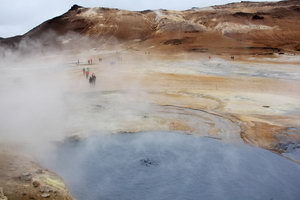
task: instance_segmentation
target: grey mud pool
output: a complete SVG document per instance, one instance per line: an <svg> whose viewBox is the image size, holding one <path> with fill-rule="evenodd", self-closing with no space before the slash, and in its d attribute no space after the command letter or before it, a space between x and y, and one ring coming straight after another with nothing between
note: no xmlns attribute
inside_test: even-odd
<svg viewBox="0 0 300 200"><path fill-rule="evenodd" d="M101 199L113 200L118 199L130 200L151 199L184 199L191 200L204 199L208 200L215 199L243 199L248 200L279 199L295 200L299 199L300 193L298 186L300 185L300 166L280 156L266 150L242 144L225 143L211 138L172 132L144 132L140 133L108 134L99 134L80 140L67 141L56 149L53 158L43 163L61 175L69 186L73 195L78 199L94 200Z"/></svg>

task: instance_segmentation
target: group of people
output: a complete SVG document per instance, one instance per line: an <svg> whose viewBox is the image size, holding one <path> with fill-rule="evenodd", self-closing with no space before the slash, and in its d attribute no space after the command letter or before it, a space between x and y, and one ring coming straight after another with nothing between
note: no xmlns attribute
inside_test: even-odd
<svg viewBox="0 0 300 200"><path fill-rule="evenodd" d="M88 65L92 65L93 63L93 59L88 59ZM80 60L78 59L76 63L78 66L80 64ZM102 58L99 58L99 63L103 62L102 61Z"/></svg>
<svg viewBox="0 0 300 200"><path fill-rule="evenodd" d="M83 68L82 71L83 71L83 75L87 77L85 78L88 79L91 86L94 86L96 83L96 77L94 73L92 73L91 77L90 74L90 69L88 68Z"/></svg>

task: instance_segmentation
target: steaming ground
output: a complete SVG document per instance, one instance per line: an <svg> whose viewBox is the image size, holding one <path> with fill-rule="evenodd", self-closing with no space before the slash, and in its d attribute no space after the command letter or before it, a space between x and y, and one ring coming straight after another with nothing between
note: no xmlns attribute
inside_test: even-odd
<svg viewBox="0 0 300 200"><path fill-rule="evenodd" d="M29 59L24 62L10 62L2 64L1 71L1 113L1 128L5 139L21 143L28 142L33 149L37 144L43 146L54 140L60 140L66 136L78 135L87 136L93 131L117 133L124 132L159 131L177 131L205 136L209 136L229 141L249 143L264 148L282 152L286 148L293 149L299 141L300 82L299 57L295 56L288 56L270 59L237 58L234 62L220 57L214 57L210 59L206 56L180 54L167 57L155 53L150 54L139 51L107 51L91 50L88 54L61 56L45 56L37 60ZM82 73L83 67L89 67L92 73L97 74L97 83L95 87L90 87L87 80ZM87 59L94 59L94 65L87 65ZM76 62L79 58L80 64L71 64L70 61ZM293 148L289 148L290 143L294 144Z"/></svg>
<svg viewBox="0 0 300 200"><path fill-rule="evenodd" d="M74 126L74 131L85 132L96 130L107 132L133 132L163 130L170 130L181 131L201 135L209 135L215 137L237 141L242 139L247 142L264 148L271 149L279 142L278 134L283 134L286 138L283 144L291 141L285 133L286 128L299 128L299 89L300 74L298 64L299 60L297 56L287 59L288 64L283 64L274 58L273 63L265 63L269 60L239 59L243 61L229 61L223 58L214 58L210 60L206 57L197 58L192 56L182 55L175 57L161 57L157 55L145 55L141 52L131 52L125 51L116 53L106 52L94 56L95 64L89 67L98 75L96 88L90 88L85 79L81 74L81 69L87 65L74 66L74 80L77 84L68 104L76 107L77 114L71 117L70 126ZM296 144L299 139L298 132L292 139ZM99 63L96 59L100 57L104 60ZM79 98L83 104L76 103ZM84 124L88 126L80 128Z"/></svg>
<svg viewBox="0 0 300 200"><path fill-rule="evenodd" d="M163 56L153 53L134 51L99 51L91 50L88 54L60 56L45 56L39 60L30 59L23 61L5 62L1 63L0 84L0 117L1 147L28 153L64 177L74 193L80 200L85 195L92 199L100 197L116 199L125 190L131 190L133 186L140 189L141 193L125 193L128 199L141 199L140 195L151 194L159 194L167 199L182 195L192 200L197 196L209 199L218 198L223 195L228 199L236 198L249 199L250 194L258 194L250 199L295 199L300 196L295 189L299 184L297 176L298 172L300 132L300 83L299 56L268 59L238 58L234 61L214 57L209 60L208 56L190 55ZM57 150L56 144L71 136L88 139L74 146L70 144ZM82 72L83 67L89 67L91 72L97 75L96 87L91 87ZM139 166L141 159L148 163L157 163L156 168ZM177 185L180 181L186 185L180 194ZM217 139L217 140L184 135L185 133ZM156 176L149 178L148 170L159 170L153 172ZM245 145L245 143L269 150L267 151ZM91 57L94 61L93 66L86 63ZM86 144L96 144L91 149L87 149ZM160 132L148 135L143 133L148 131ZM132 175L136 171L136 179L128 180ZM134 135L119 135L130 132ZM150 155L148 160L141 155ZM166 170L173 166L179 166L171 170ZM161 174L167 175L159 181ZM103 133L115 134L110 137ZM166 133L169 131L183 134ZM80 64L74 64L79 58ZM95 142L90 138L94 134ZM56 152L60 152L56 161ZM93 171L89 175L87 168ZM77 152L66 156L71 151ZM102 175L96 174L99 169ZM85 174L79 174L82 169ZM153 153L155 160L150 157ZM232 180L233 184L227 184Z"/></svg>
<svg viewBox="0 0 300 200"><path fill-rule="evenodd" d="M299 165L268 151L246 145L235 145L221 142L213 139L168 132L143 133L106 135L92 137L81 142L67 142L56 151L56 159L49 161L48 165L64 177L76 198L89 200L102 199L112 200L117 199L131 200L148 199L185 199L189 200L204 199L208 200L213 199L275 199L282 199L295 200L299 199L300 169Z"/></svg>

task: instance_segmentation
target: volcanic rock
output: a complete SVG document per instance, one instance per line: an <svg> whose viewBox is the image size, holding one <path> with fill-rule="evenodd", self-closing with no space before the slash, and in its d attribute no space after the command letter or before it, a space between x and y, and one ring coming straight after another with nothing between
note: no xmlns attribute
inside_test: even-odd
<svg viewBox="0 0 300 200"><path fill-rule="evenodd" d="M209 49L209 53L218 53L265 55L270 55L274 53L266 49L256 49L258 48L247 49L249 42L255 47L275 48L282 49L282 52L287 51L299 51L300 35L300 1L291 1L269 2L247 2L235 3L205 8L196 8L182 11L158 10L154 11L148 10L138 12L123 10L104 8L85 8L74 4L69 11L62 15L49 20L45 22L23 35L4 39L0 39L0 47L8 47L18 49L25 47L21 43L27 44L26 47L33 45L40 44L42 48L46 49L52 46L63 48L74 48L79 46L82 48L99 46L98 40L107 43L117 41L126 45L137 43L140 49L152 47L156 50L170 51L174 50L174 46L170 45L161 46L162 43L173 44L177 46L176 51L184 51L188 52L198 46L205 49ZM90 38L94 42L86 43L86 38ZM190 38L187 40L179 42L180 38Z"/></svg>

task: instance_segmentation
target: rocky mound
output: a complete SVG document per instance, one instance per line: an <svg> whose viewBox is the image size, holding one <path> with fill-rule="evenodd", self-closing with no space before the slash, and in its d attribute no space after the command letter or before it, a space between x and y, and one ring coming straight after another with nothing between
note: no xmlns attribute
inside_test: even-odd
<svg viewBox="0 0 300 200"><path fill-rule="evenodd" d="M111 41L120 43L133 44L138 45L139 48L152 48L160 50L221 53L244 54L270 54L287 51L291 51L295 53L299 51L300 39L300 1L291 0L278 2L251 2L243 1L240 3L233 3L221 6L216 6L204 8L193 8L189 10L181 11L159 10L148 10L137 12L116 9L100 8L86 8L75 5L66 13L45 22L30 31L24 35L0 40L1 46L6 45L18 48L23 41L40 41L43 47L54 45L61 47L85 46L86 38L93 39L92 46L99 46Z"/></svg>
<svg viewBox="0 0 300 200"><path fill-rule="evenodd" d="M40 199L52 199L71 200L73 199L65 185L62 179L55 174L47 170L42 168L38 165L33 162L28 158L20 155L4 153L0 153L0 160L1 158L0 167L0 200L16 200L21 199L25 200Z"/></svg>

